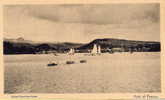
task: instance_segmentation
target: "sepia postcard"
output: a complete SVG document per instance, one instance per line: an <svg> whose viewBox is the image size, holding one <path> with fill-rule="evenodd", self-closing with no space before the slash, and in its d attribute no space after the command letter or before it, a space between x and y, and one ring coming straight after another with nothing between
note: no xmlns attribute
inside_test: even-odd
<svg viewBox="0 0 165 100"><path fill-rule="evenodd" d="M0 19L1 55L1 64L0 86L1 94L0 98L7 99L31 99L46 98L51 100L58 99L74 100L93 99L104 99L137 100L165 100L165 76L164 55L164 14L165 2L162 0L152 0L147 1L143 0L127 1L105 1L107 0L99 1L95 0L91 1L73 1L27 1L19 0L14 2L8 1L1 1Z"/></svg>

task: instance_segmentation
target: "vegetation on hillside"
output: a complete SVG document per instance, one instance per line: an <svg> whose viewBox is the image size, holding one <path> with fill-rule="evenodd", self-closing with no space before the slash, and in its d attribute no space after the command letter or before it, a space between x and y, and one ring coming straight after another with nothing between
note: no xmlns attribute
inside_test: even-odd
<svg viewBox="0 0 165 100"><path fill-rule="evenodd" d="M159 52L160 50L160 42L144 41L136 41L120 39L104 38L106 39L96 39L91 42L86 44L74 43L65 42L63 43L35 43L26 41L25 43L21 38L21 42L17 42L6 40L4 40L3 44L4 50L4 54L31 54L48 53L64 53L68 52L70 48L75 48L75 51L80 53L83 52L90 52L93 47L94 44L100 45L101 46L101 50L103 53L106 52L115 52L113 51L122 52Z"/></svg>

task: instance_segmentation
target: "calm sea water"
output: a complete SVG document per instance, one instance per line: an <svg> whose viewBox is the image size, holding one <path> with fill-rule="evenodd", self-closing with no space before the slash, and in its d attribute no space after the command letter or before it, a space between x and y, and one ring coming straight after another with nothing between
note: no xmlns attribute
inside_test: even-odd
<svg viewBox="0 0 165 100"><path fill-rule="evenodd" d="M47 54L37 55L4 55L5 71L5 93L123 93L146 92L160 92L161 87L160 82L161 84L160 77L161 72L160 69L160 53L148 52L144 53L140 53L132 53L134 54L126 53L104 54L97 56L86 56L83 54L75 54L74 56L70 56L65 54L59 54L59 56L55 56L51 54L45 55ZM50 67L46 66L50 62L57 62L59 66ZM75 64L69 65L65 62L71 60L75 61ZM86 60L86 63L80 63L80 60Z"/></svg>

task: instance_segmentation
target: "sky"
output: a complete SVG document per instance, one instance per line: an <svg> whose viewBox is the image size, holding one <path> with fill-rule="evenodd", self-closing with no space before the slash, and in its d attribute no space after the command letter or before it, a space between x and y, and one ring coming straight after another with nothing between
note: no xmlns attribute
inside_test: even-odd
<svg viewBox="0 0 165 100"><path fill-rule="evenodd" d="M5 5L3 10L4 16L4 38L17 38L22 37L28 40L50 42L73 42L86 43L98 38L115 38L132 40L153 41L160 41L160 19L159 4L154 3L152 4L62 4L40 5Z"/></svg>

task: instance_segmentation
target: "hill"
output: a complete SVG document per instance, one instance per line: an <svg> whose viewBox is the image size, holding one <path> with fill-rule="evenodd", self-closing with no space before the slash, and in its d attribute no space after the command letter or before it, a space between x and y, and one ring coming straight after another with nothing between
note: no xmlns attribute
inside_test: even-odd
<svg viewBox="0 0 165 100"><path fill-rule="evenodd" d="M3 50L4 54L31 54L42 53L44 50L44 53L48 53L52 51L53 52L63 53L69 50L69 48L75 48L80 46L83 44L77 43L71 43L67 42L61 43L45 43L37 42L26 40L20 39L22 40L15 39L17 40L13 39L4 39L3 44L3 48L4 48Z"/></svg>
<svg viewBox="0 0 165 100"><path fill-rule="evenodd" d="M20 38L15 40L13 39L4 39L3 45L4 49L4 54L30 54L47 53L54 53L52 52L60 53L64 53L68 52L70 48L75 48L76 52L80 52L78 53L84 52L88 52L92 49L94 44L100 45L101 46L101 50L103 53L106 52L115 51L115 49L118 51L127 52L131 51L132 52L159 52L160 50L160 42L148 41L138 41L119 39L108 38L100 39L96 39L87 44L75 43L66 42L62 43L45 43L37 42L26 40L22 39L24 38Z"/></svg>
<svg viewBox="0 0 165 100"><path fill-rule="evenodd" d="M102 49L101 51L104 52L109 52L107 51L111 50L115 48L118 48L125 52L131 51L142 52L156 52L160 51L160 42L146 41L135 41L131 40L117 39L109 38L106 38L102 39L96 39L91 42L88 44L86 44L77 48L76 49L83 52L87 52L90 49L92 49L94 44L100 45Z"/></svg>

